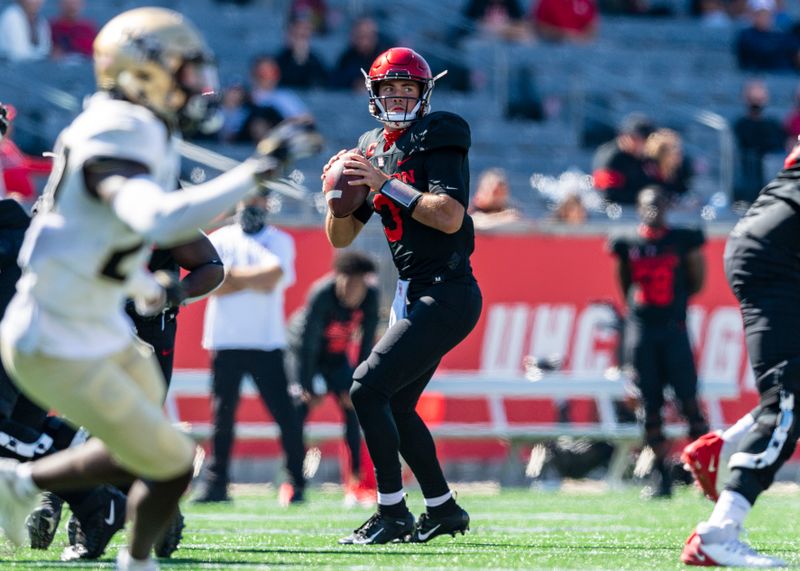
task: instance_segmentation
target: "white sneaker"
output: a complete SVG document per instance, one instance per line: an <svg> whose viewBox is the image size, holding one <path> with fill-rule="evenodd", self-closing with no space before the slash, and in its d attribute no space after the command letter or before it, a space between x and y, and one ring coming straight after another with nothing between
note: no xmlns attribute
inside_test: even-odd
<svg viewBox="0 0 800 571"><path fill-rule="evenodd" d="M115 569L118 571L158 571L159 567L153 558L149 557L145 560L138 560L131 557L127 549L123 547L119 551L117 556Z"/></svg>
<svg viewBox="0 0 800 571"><path fill-rule="evenodd" d="M687 540L681 555L681 561L687 565L698 566L718 566L760 568L784 567L788 565L783 560L761 554L739 539L739 528L732 522L726 522L723 527L713 527L706 522L701 522Z"/></svg>
<svg viewBox="0 0 800 571"><path fill-rule="evenodd" d="M20 463L16 460L3 458L0 462L0 527L7 538L17 547L29 542L26 521L28 515L38 506L40 497L38 493L27 495L22 495L19 490L17 468Z"/></svg>

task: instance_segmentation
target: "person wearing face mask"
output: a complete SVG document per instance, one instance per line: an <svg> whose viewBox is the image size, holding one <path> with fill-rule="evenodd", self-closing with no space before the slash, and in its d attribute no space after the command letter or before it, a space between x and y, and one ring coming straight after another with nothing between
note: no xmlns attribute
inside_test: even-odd
<svg viewBox="0 0 800 571"><path fill-rule="evenodd" d="M647 186L638 195L637 208L641 223L634 234L615 235L609 240L608 249L617 259L617 279L628 307L624 338L626 366L630 368L640 393L641 405L644 410L644 442L655 454L654 479L653 486L644 490L644 497L667 498L671 496L670 444L663 431L664 392L668 385L672 387L678 409L687 421L690 438L694 439L707 432L708 424L699 405L697 393L697 374L686 325L687 300L702 289L705 264L702 248L705 238L702 229L671 228L666 222L668 199L666 192L658 186Z"/></svg>
<svg viewBox="0 0 800 571"><path fill-rule="evenodd" d="M379 295L377 286L370 284L369 278L377 271L374 262L365 254L355 251L348 251L337 256L333 264L333 273L322 277L310 289L306 304L292 315L289 326L289 350L287 354L287 371L293 384L299 386L301 399L300 412L304 422L311 410L321 403L325 395L315 390L314 377L318 374L324 379L326 392L335 398L343 414L349 465L343 472L347 505L359 502L374 504L375 490L366 483L360 460L361 432L349 392L355 367L349 355L352 347L357 346L356 364L366 360L374 344L378 318Z"/></svg>
<svg viewBox="0 0 800 571"><path fill-rule="evenodd" d="M778 119L765 114L764 110L769 102L769 92L766 85L761 80L753 80L746 83L743 90L743 101L746 109L745 114L735 121L733 127L738 149L738 170L734 186L734 201L740 201L749 204L757 197L760 190L765 184L763 163L765 155L784 151L786 136L785 130Z"/></svg>
<svg viewBox="0 0 800 571"><path fill-rule="evenodd" d="M284 317L284 291L295 282L294 260L295 249L292 237L267 223L267 197L258 195L239 204L236 222L220 229L209 236L225 267L225 280L210 298L205 313L203 345L212 355L213 454L202 486L195 499L198 503L228 501L229 466L234 434L234 421L243 375L250 375L265 405L279 427L289 480L281 489L279 500L282 504L297 503L304 501L305 480L302 471L304 452L300 417L290 398L284 363L284 350L287 345Z"/></svg>

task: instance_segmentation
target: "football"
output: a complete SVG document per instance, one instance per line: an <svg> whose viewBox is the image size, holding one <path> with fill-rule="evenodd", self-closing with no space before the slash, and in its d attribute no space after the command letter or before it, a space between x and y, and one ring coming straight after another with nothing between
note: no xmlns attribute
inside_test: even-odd
<svg viewBox="0 0 800 571"><path fill-rule="evenodd" d="M345 158L341 157L333 163L327 172L323 181L323 191L329 208L333 216L342 218L351 214L363 203L370 191L369 187L365 185L351 185L347 183L357 177L343 174Z"/></svg>

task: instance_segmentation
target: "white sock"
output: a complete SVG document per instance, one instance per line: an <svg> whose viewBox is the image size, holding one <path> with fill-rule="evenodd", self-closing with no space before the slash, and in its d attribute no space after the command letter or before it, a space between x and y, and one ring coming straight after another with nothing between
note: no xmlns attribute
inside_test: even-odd
<svg viewBox="0 0 800 571"><path fill-rule="evenodd" d="M722 458L728 458L736 451L739 443L755 424L755 420L753 416L748 413L737 421L736 423L724 431L721 436L723 440L723 444L721 452Z"/></svg>
<svg viewBox="0 0 800 571"><path fill-rule="evenodd" d="M404 499L405 493L403 489L393 493L384 493L378 492L378 504L386 506L398 504Z"/></svg>
<svg viewBox="0 0 800 571"><path fill-rule="evenodd" d="M424 498L424 503L426 507L436 507L441 505L448 501L452 496L452 492L448 490L448 492L438 497L432 498Z"/></svg>
<svg viewBox="0 0 800 571"><path fill-rule="evenodd" d="M17 464L16 471L17 479L15 483L16 492L22 497L33 497L42 490L35 484L32 478L32 472L30 463L26 463Z"/></svg>
<svg viewBox="0 0 800 571"><path fill-rule="evenodd" d="M737 528L741 528L745 519L752 507L746 498L739 493L728 490L723 490L718 499L711 515L708 520L708 524L717 527L722 527L726 521L731 521L735 523Z"/></svg>

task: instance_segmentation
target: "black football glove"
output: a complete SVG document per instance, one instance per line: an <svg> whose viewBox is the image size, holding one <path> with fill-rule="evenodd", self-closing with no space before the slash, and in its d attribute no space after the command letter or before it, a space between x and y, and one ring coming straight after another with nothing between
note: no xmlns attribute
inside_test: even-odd
<svg viewBox="0 0 800 571"><path fill-rule="evenodd" d="M249 159L254 162L256 171L255 175L258 182L262 184L271 181L280 175L282 170L292 161L318 153L322 148L323 139L311 121L301 120L287 120L278 125L263 139L257 144L255 154Z"/></svg>
<svg viewBox="0 0 800 571"><path fill-rule="evenodd" d="M179 276L175 273L163 270L159 270L153 273L154 279L164 288L165 299L163 309L172 309L178 307L186 299L186 294L180 280Z"/></svg>

